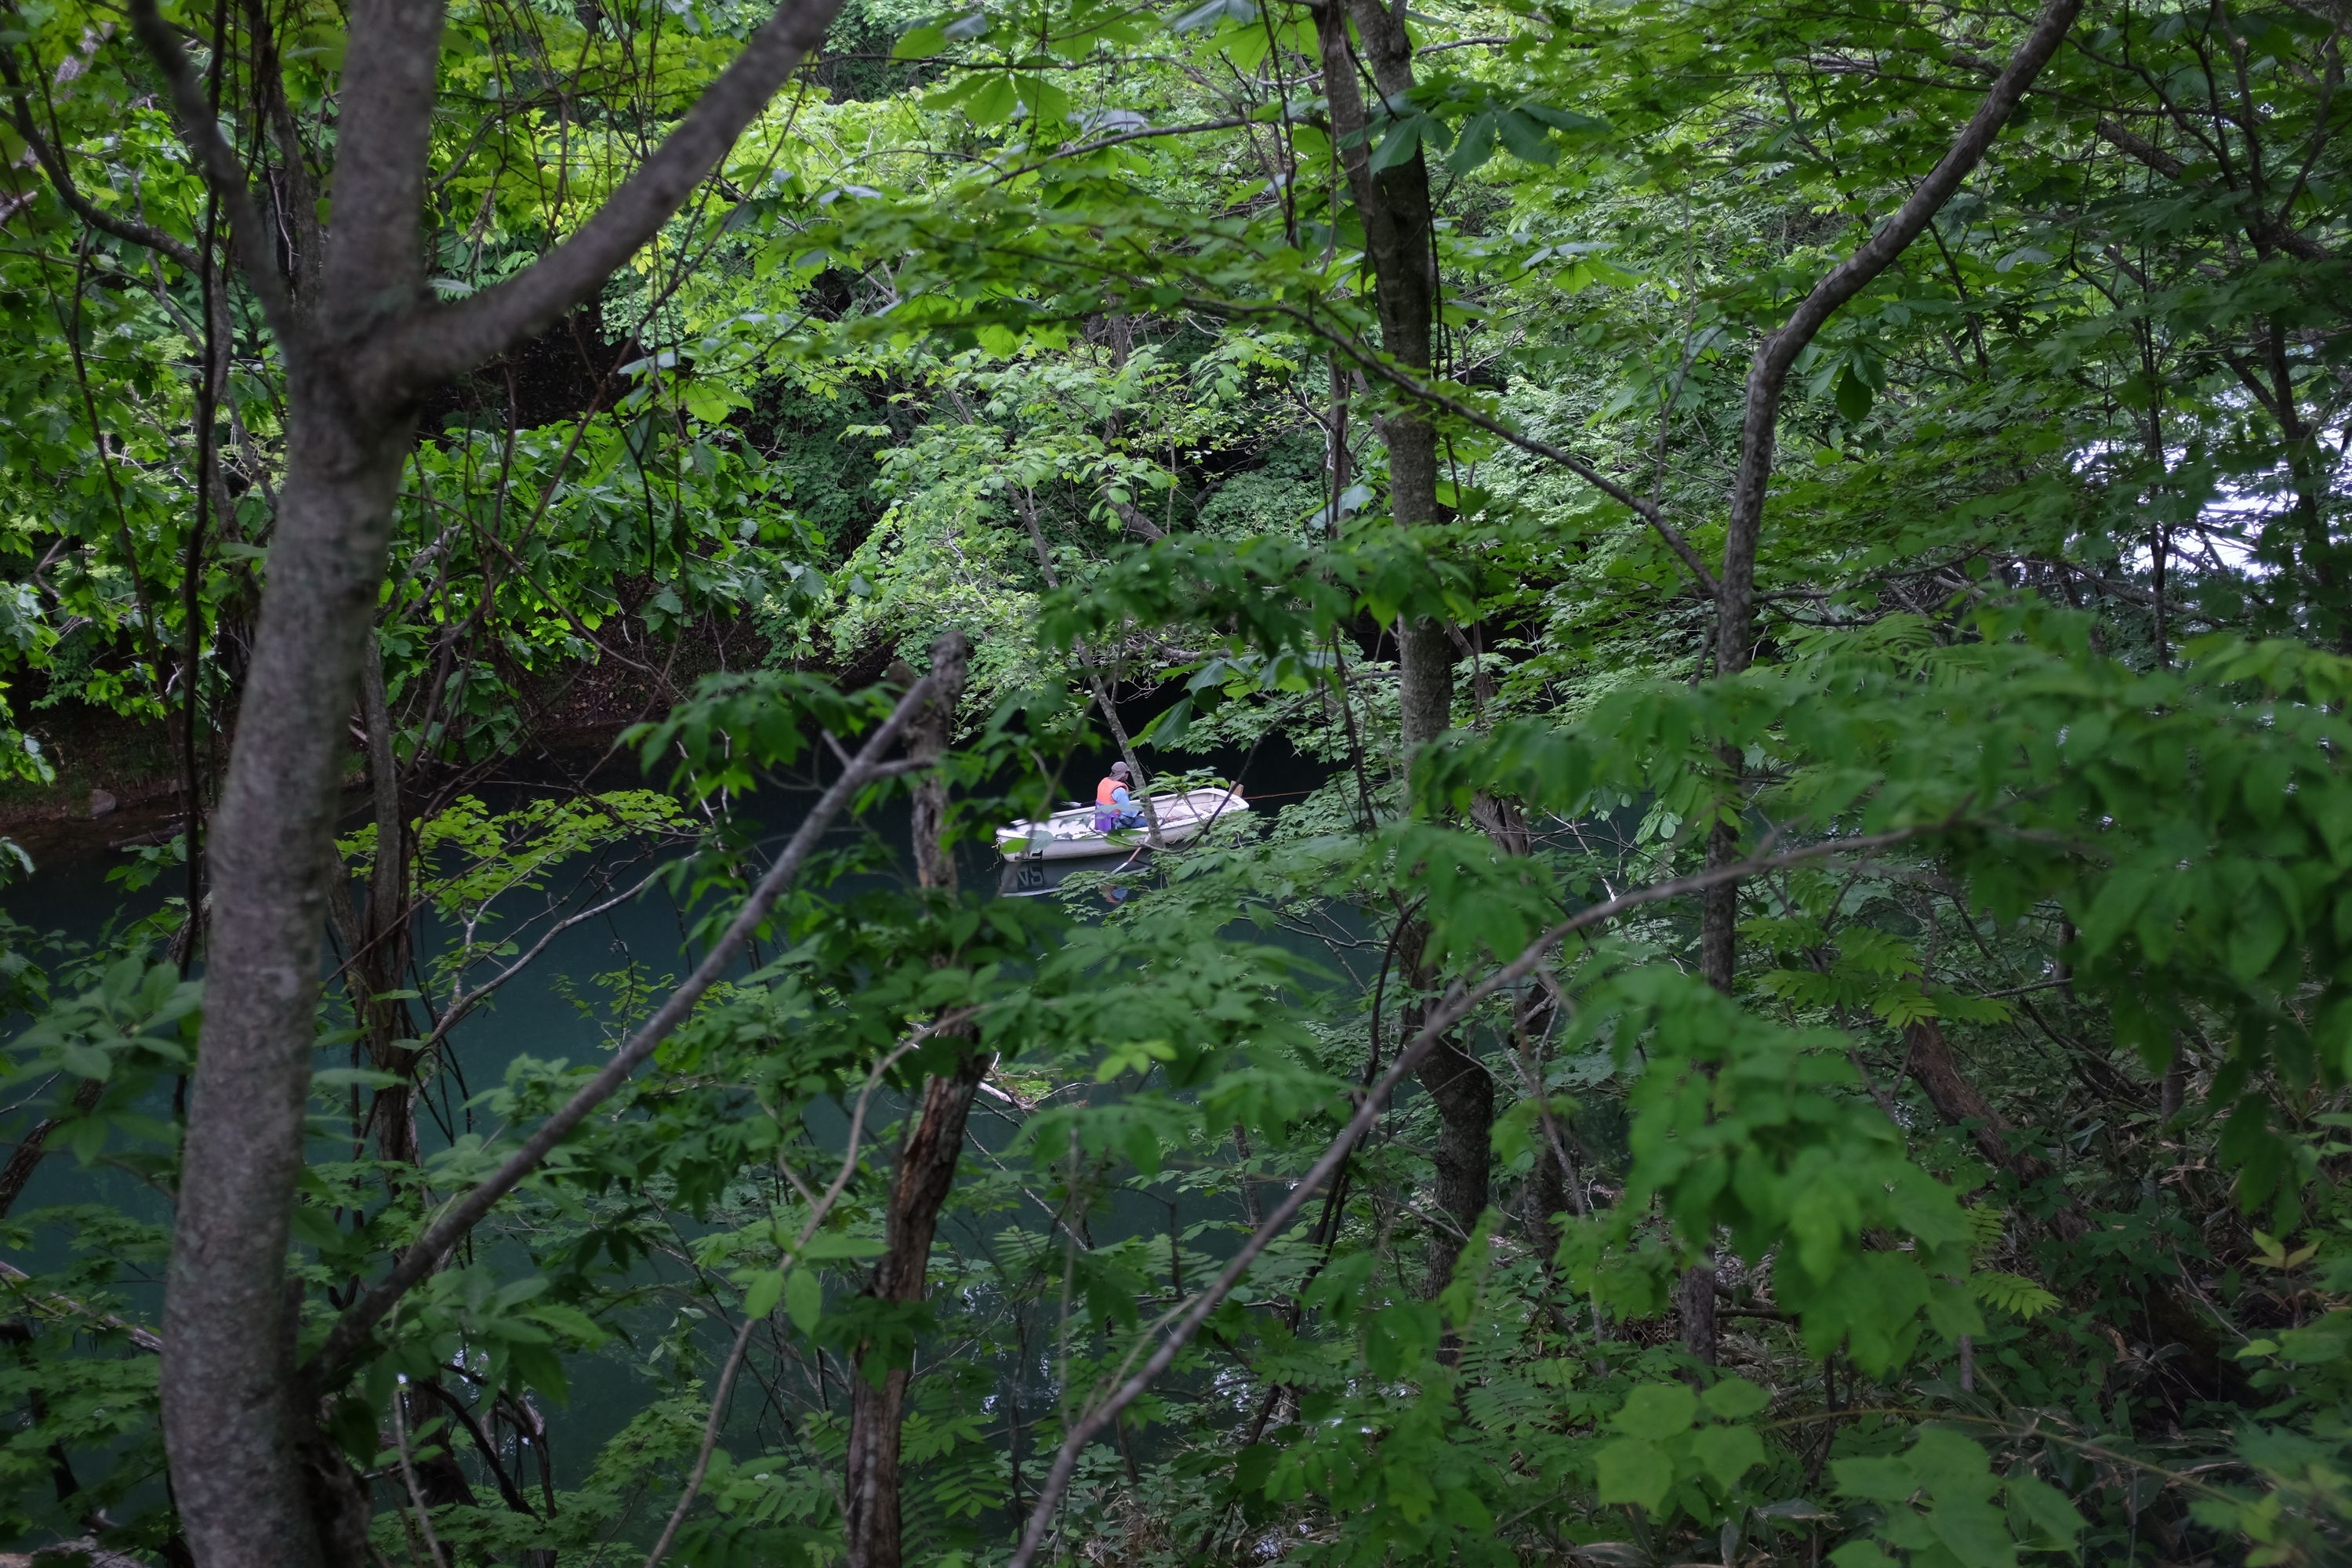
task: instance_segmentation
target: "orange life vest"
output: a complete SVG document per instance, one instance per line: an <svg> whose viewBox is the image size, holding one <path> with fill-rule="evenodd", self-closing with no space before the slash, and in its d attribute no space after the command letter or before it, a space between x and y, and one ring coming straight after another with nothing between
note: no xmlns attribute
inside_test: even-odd
<svg viewBox="0 0 2352 1568"><path fill-rule="evenodd" d="M1098 784L1096 803L1098 808L1108 810L1115 808L1115 793L1118 790L1127 787L1124 782L1107 774Z"/></svg>

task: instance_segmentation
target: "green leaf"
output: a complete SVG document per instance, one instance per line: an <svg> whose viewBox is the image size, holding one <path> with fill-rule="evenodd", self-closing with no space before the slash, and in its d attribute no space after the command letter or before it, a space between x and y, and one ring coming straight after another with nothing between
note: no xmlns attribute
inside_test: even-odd
<svg viewBox="0 0 2352 1568"><path fill-rule="evenodd" d="M1383 137L1369 161L1369 171L1376 174L1405 163L1420 149L1427 117L1414 115L1399 120Z"/></svg>
<svg viewBox="0 0 2352 1568"><path fill-rule="evenodd" d="M1948 1428L1930 1426L1920 1428L1909 1457L1914 1474L1940 1499L1958 1497L1990 1499L1995 1488L1987 1452L1977 1441Z"/></svg>
<svg viewBox="0 0 2352 1568"><path fill-rule="evenodd" d="M1610 126L1606 121L1585 113L1537 103L1522 103L1517 110L1550 128L1570 133L1587 134L1607 133Z"/></svg>
<svg viewBox="0 0 2352 1568"><path fill-rule="evenodd" d="M2059 1305L2058 1298L2032 1280L2002 1271L1986 1270L1969 1276L1968 1285L1978 1299L1990 1305L2030 1320Z"/></svg>
<svg viewBox="0 0 2352 1568"><path fill-rule="evenodd" d="M963 101L962 107L968 119L976 125L1003 124L1012 119L1020 102L1018 90L1010 76L1001 74L984 83Z"/></svg>
<svg viewBox="0 0 2352 1568"><path fill-rule="evenodd" d="M1496 128L1505 147L1515 156L1526 162L1548 166L1556 162L1559 149L1551 141L1544 125L1522 109L1512 109L1496 116Z"/></svg>
<svg viewBox="0 0 2352 1568"><path fill-rule="evenodd" d="M1730 1492L1748 1469L1765 1462L1766 1455L1761 1439L1752 1428L1742 1426L1713 1426L1702 1428L1692 1438L1692 1451L1699 1462L1725 1492Z"/></svg>
<svg viewBox="0 0 2352 1568"><path fill-rule="evenodd" d="M1850 365L1840 370L1834 384L1835 404L1839 414L1847 423L1858 423L1866 417L1873 405L1874 395L1871 389Z"/></svg>
<svg viewBox="0 0 2352 1568"><path fill-rule="evenodd" d="M1482 112L1472 117L1463 127L1457 142L1447 161L1447 167L1458 174L1467 174L1489 161L1496 144L1498 130L1496 116L1490 112Z"/></svg>
<svg viewBox="0 0 2352 1568"><path fill-rule="evenodd" d="M1673 1484L1674 1466L1664 1452L1654 1444L1636 1438L1617 1439L1599 1451L1596 1460L1597 1498L1602 1503L1633 1503L1654 1514Z"/></svg>
<svg viewBox="0 0 2352 1568"><path fill-rule="evenodd" d="M775 1309L784 1290L784 1275L781 1269L767 1269L755 1276L746 1291L743 1307L746 1316L754 1319L764 1318Z"/></svg>
<svg viewBox="0 0 2352 1568"><path fill-rule="evenodd" d="M1978 1498L1940 1499L1927 1517L1933 1534L1968 1568L2012 1568L2016 1561L2015 1546L2002 1512Z"/></svg>
<svg viewBox="0 0 2352 1568"><path fill-rule="evenodd" d="M1146 1177L1157 1174L1161 1163L1162 1146L1157 1132L1148 1124L1139 1121L1129 1126L1121 1141L1121 1152L1134 1167Z"/></svg>
<svg viewBox="0 0 2352 1568"><path fill-rule="evenodd" d="M1680 1434L1691 1426L1698 1410L1697 1396L1686 1386L1678 1383L1646 1384L1635 1388L1610 1424L1618 1430L1634 1437L1659 1440Z"/></svg>
<svg viewBox="0 0 2352 1568"><path fill-rule="evenodd" d="M919 26L910 30L898 40L892 51L892 58L901 60L924 58L936 54L946 45L946 32L943 25L931 24Z"/></svg>
<svg viewBox="0 0 2352 1568"><path fill-rule="evenodd" d="M1843 1495L1885 1504L1896 1504L1906 1501L1919 1489L1920 1483L1907 1458L1857 1457L1832 1460L1832 1470L1839 1491Z"/></svg>
<svg viewBox="0 0 2352 1568"><path fill-rule="evenodd" d="M821 1280L814 1270L795 1268L785 1278L782 1291L786 1311L794 1326L804 1334L814 1334L823 1316L823 1295Z"/></svg>
<svg viewBox="0 0 2352 1568"><path fill-rule="evenodd" d="M348 1067L320 1069L311 1076L315 1086L330 1089L353 1087L378 1089L390 1087L401 1081L397 1075L381 1070Z"/></svg>
<svg viewBox="0 0 2352 1568"><path fill-rule="evenodd" d="M1897 1563L1876 1545L1867 1541L1854 1541L1843 1545L1829 1554L1828 1561L1837 1568L1902 1568Z"/></svg>
<svg viewBox="0 0 2352 1568"><path fill-rule="evenodd" d="M80 1078L103 1081L110 1078L112 1065L110 1058L105 1051L80 1042L69 1042L61 1047L58 1054L60 1063L66 1070Z"/></svg>
<svg viewBox="0 0 2352 1568"><path fill-rule="evenodd" d="M2012 1527L2021 1522L2028 1527L2016 1533L2037 1550L2071 1551L2084 1525L2083 1518L2063 1492L2031 1475L2011 1476L2004 1484L2005 1498L2012 1515Z"/></svg>
<svg viewBox="0 0 2352 1568"><path fill-rule="evenodd" d="M1228 19L1245 24L1256 20L1257 11L1251 0L1208 0L1205 4L1182 13L1168 25L1171 32L1179 35L1212 26Z"/></svg>
<svg viewBox="0 0 2352 1568"><path fill-rule="evenodd" d="M1768 1393L1739 1377L1726 1377L1706 1391L1701 1401L1710 1414L1726 1420L1738 1420L1755 1415L1766 1408L1769 1402Z"/></svg>

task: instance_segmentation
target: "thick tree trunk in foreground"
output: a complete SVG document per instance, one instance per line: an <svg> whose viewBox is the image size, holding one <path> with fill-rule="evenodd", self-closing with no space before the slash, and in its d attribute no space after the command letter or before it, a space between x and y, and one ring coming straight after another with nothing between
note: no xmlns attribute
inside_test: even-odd
<svg viewBox="0 0 2352 1568"><path fill-rule="evenodd" d="M424 289L424 202L444 15L436 0L355 0L347 11L348 72L336 100L331 229L287 277L239 155L224 134L176 32L150 0L131 0L131 29L163 77L181 133L226 216L239 268L287 363L288 457L259 620L209 854L214 891L205 1017L194 1077L164 1309L163 1430L176 1501L203 1568L323 1568L363 1556L364 1500L314 1425L315 1391L300 1388L285 1263L303 1142L341 741L383 576L391 518L418 399L429 387L521 342L594 292L683 204L831 23L835 3L790 4L762 25L666 139L590 219L520 275L454 306L436 306ZM265 81L262 97L282 105L283 89Z"/></svg>
<svg viewBox="0 0 2352 1568"><path fill-rule="evenodd" d="M439 5L364 0L351 11L350 49L372 68L346 84L335 178L336 229L320 262L319 298L272 311L289 364L288 477L280 494L260 617L210 847L214 902L204 1031L194 1071L163 1318L163 1413L176 1500L199 1563L302 1567L350 1560L353 1491L332 1449L319 1438L294 1373L294 1296L283 1283L292 1194L300 1169L326 906L324 878L336 813L343 734L383 579L394 505L412 434L411 402L354 374L352 350L383 317L423 293L419 218L443 16ZM236 229L256 227L242 174L197 99L181 91L181 120L201 158L212 155ZM141 34L169 72L186 64L149 12ZM252 281L282 302L289 284L274 270ZM241 231L233 236L248 258L266 237Z"/></svg>
<svg viewBox="0 0 2352 1568"><path fill-rule="evenodd" d="M409 437L408 425L353 405L350 389L315 373L294 380L289 472L271 553L269 584L210 849L214 901L203 1046L196 1061L164 1315L163 1425L172 1454L204 1458L174 1464L175 1495L201 1563L325 1563L297 1478L310 1416L298 1405L282 1279L293 1188L299 1173L325 913L322 860L332 836L342 731L383 569L390 517Z"/></svg>
<svg viewBox="0 0 2352 1568"><path fill-rule="evenodd" d="M869 1281L868 1294L893 1306L919 1302L925 1294L928 1261L938 1221L953 1184L969 1113L988 1058L969 1047L969 1029L942 1037L955 1041L960 1051L952 1072L928 1079L901 1147L887 1214L887 1248ZM845 1472L847 1560L852 1568L898 1568L903 1560L900 1496L900 1425L911 1368L895 1366L874 1377L869 1351L861 1348L854 1378ZM912 837L919 886L952 893L958 884L951 851L943 837L947 784L935 771L925 773L915 790ZM916 761L933 761L946 752L969 649L961 634L951 634L934 647L935 668L948 673L938 700L908 727L908 754Z"/></svg>

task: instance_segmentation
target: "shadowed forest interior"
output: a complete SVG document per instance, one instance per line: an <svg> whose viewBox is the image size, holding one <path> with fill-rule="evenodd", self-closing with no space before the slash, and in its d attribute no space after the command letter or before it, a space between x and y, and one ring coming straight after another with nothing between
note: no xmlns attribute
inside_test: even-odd
<svg viewBox="0 0 2352 1568"><path fill-rule="evenodd" d="M2352 1560L2352 7L2321 0L0 0L0 1563L171 1568L1576 1563L1580 1568L2263 1568Z"/></svg>

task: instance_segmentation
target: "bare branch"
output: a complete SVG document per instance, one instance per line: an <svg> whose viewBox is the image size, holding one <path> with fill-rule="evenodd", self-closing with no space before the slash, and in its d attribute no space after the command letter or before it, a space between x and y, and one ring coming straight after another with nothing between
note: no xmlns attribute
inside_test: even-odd
<svg viewBox="0 0 2352 1568"><path fill-rule="evenodd" d="M341 1316L321 1347L302 1365L301 1374L314 1389L336 1373L404 1293L427 1276L447 1252L597 1107L612 1096L690 1014L700 999L724 974L793 880L834 820L861 789L879 775L898 736L931 695L935 678L927 676L908 691L862 747L852 765L824 792L699 965L591 1080L541 1124L494 1173L445 1209L379 1283Z"/></svg>
<svg viewBox="0 0 2352 1568"><path fill-rule="evenodd" d="M530 950L484 982L458 994L446 1009L433 1032L416 1044L413 1054L421 1057L436 1048L451 1030L499 989L531 966L556 939L574 927L601 916L634 898L661 878L665 868L658 867L624 890L562 919L542 934Z"/></svg>
<svg viewBox="0 0 2352 1568"><path fill-rule="evenodd" d="M1390 1095L1446 1035L1487 999L1529 975L1561 940L1630 910L1780 867L1830 856L1886 847L1952 826L1956 818L1941 823L1846 839L1826 840L1783 855L1744 861L1650 885L1589 908L1546 931L1512 960L1473 986L1455 984L1433 1006L1418 1034L1375 1083L1360 1094L1355 1113L1307 1173L1245 1241L1210 1287L1161 1321L1174 1323L1150 1356L1108 1397L1072 1426L1040 1490L1010 1568L1029 1568L1041 1547L1085 1446L1152 1384L1236 1285L1257 1257L1339 1167L1359 1139L1370 1130Z"/></svg>
<svg viewBox="0 0 2352 1568"><path fill-rule="evenodd" d="M237 156L225 138L176 34L161 17L154 0L128 0L132 30L164 77L183 135L206 183L229 216L232 249L274 335L290 353L306 344L299 317Z"/></svg>
<svg viewBox="0 0 2352 1568"><path fill-rule="evenodd" d="M837 1202L857 1167L864 1123L872 1096L887 1072L919 1043L944 1031L960 1028L970 1022L970 1012L957 1009L917 1029L875 1064L858 1095L849 1121L845 1152L833 1181L813 1208L793 1246L783 1251L776 1266L779 1271L790 1268ZM679 1500L643 1568L659 1568L704 1481L719 1433L728 1395L742 1364L751 1332L761 1319L747 1315L731 1348L716 1389L700 1448Z"/></svg>
<svg viewBox="0 0 2352 1568"><path fill-rule="evenodd" d="M464 372L531 337L589 298L677 212L829 27L842 0L784 0L663 142L577 231L515 278L456 304L421 306L384 336L382 363L370 367L382 384L415 391Z"/></svg>
<svg viewBox="0 0 2352 1568"><path fill-rule="evenodd" d="M1005 169L991 184L1000 184L1024 174L1034 173L1056 161L1079 157L1135 141L1195 134L1244 127L1255 122L1247 117L1230 117L1213 121L1167 126L1148 126L1107 134L1082 142L1064 144L1037 160Z"/></svg>
<svg viewBox="0 0 2352 1568"><path fill-rule="evenodd" d="M154 1331L74 1299L59 1294L33 1295L25 1289L33 1278L25 1271L5 1262L0 1262L0 1280L9 1288L9 1293L36 1310L63 1317L81 1320L103 1329L123 1333L132 1346L143 1352L161 1354L164 1342Z"/></svg>
<svg viewBox="0 0 2352 1568"><path fill-rule="evenodd" d="M449 1568L449 1561L433 1530L429 1508L412 1462L404 1413L405 1387L395 1388L392 1405L392 1415L399 1467L414 1508L421 1534L430 1562L437 1568Z"/></svg>

